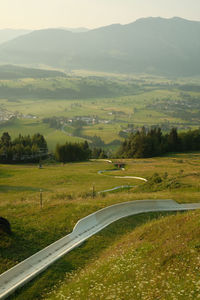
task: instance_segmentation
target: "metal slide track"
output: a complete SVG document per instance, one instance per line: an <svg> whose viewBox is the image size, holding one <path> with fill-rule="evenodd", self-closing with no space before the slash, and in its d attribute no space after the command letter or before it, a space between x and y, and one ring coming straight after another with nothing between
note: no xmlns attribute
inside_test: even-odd
<svg viewBox="0 0 200 300"><path fill-rule="evenodd" d="M14 292L15 290L24 285L50 266L52 264L67 253L78 246L86 240L112 223L124 217L137 214L150 212L177 211L182 211L200 209L200 203L190 204L179 204L172 200L135 200L137 201L126 202L110 206L100 210L78 221L71 233L62 238L26 259L12 268L0 275L0 299L4 299Z"/></svg>

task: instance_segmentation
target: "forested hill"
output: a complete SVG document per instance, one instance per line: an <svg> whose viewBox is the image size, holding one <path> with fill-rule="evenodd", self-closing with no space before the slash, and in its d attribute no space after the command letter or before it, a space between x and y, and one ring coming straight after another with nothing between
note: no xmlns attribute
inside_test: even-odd
<svg viewBox="0 0 200 300"><path fill-rule="evenodd" d="M0 63L35 64L43 64L70 69L88 69L115 72L134 72L139 73L144 72L167 75L200 75L200 62L199 58L200 48L200 22L190 21L176 17L171 19L153 18L140 19L130 24L124 25L116 24L100 28L86 32L72 32L61 29L50 29L34 31L26 35L17 38L4 44L0 45Z"/></svg>
<svg viewBox="0 0 200 300"><path fill-rule="evenodd" d="M18 79L21 78L40 78L59 77L66 77L66 74L62 72L58 71L51 70L47 70L32 68L28 68L12 65L0 65L0 80Z"/></svg>

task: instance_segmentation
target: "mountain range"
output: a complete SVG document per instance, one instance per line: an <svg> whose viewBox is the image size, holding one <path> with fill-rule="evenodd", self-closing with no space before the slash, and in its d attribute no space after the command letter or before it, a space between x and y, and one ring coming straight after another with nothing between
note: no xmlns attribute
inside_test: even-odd
<svg viewBox="0 0 200 300"><path fill-rule="evenodd" d="M64 29L46 29L34 31L16 38L0 45L0 63L19 64L35 66L42 64L67 70L78 69L83 69L112 72L135 73L147 73L172 76L185 76L200 75L200 22L196 21L191 21L176 17L170 19L158 18L143 18L127 25L115 24L87 31L79 32L74 32Z"/></svg>

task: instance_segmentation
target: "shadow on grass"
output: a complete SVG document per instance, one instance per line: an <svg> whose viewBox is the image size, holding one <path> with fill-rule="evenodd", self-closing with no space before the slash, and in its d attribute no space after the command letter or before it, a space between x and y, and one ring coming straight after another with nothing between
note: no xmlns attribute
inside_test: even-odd
<svg viewBox="0 0 200 300"><path fill-rule="evenodd" d="M47 245L48 245L49 237L49 233L44 231L43 232L37 231L39 232L35 233L36 236L33 240L33 231L34 230L30 229L23 234L19 235L14 232L13 231L11 235L2 236L1 240L0 241L0 259L4 259L10 261L14 260L13 258L17 259L19 262L34 254L43 248Z"/></svg>
<svg viewBox="0 0 200 300"><path fill-rule="evenodd" d="M14 176L15 175L11 174L10 173L3 170L4 171L0 171L0 178L9 178Z"/></svg>
<svg viewBox="0 0 200 300"><path fill-rule="evenodd" d="M108 227L92 237L81 245L80 247L75 249L56 262L52 266L31 282L26 285L26 286L15 292L16 293L7 299L24 300L30 299L28 300L44 299L44 293L42 296L41 291L45 291L45 294L55 289L55 285L59 286L60 282L65 279L66 275L72 271L79 271L85 267L86 265L99 258L103 250L107 249L109 247L118 240L124 235L133 231L137 227L150 221L154 219L158 219L162 216L166 216L176 214L172 212L166 212L164 213L148 213L124 218L108 226Z"/></svg>
<svg viewBox="0 0 200 300"><path fill-rule="evenodd" d="M39 192L41 188L37 187L21 186L14 186L0 185L0 193L16 192L24 192L28 191L33 192ZM49 191L46 189L41 189L44 191Z"/></svg>

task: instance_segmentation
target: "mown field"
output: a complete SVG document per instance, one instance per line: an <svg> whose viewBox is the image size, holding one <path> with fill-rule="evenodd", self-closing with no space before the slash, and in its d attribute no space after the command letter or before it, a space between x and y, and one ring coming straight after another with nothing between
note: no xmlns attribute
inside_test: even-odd
<svg viewBox="0 0 200 300"><path fill-rule="evenodd" d="M11 80L0 80L0 100L1 108L13 113L19 112L25 115L33 114L37 119L27 119L21 118L17 120L0 123L0 134L9 129L13 137L21 133L34 133L40 130L47 140L50 151L54 150L57 143L60 142L80 140L81 136L85 136L89 137L96 135L101 137L106 144L116 140L122 141L123 136L119 135L120 131L126 131L130 123L135 129L145 126L149 127L155 125L161 126L164 131L168 131L172 126L176 127L180 130L186 130L199 126L199 99L200 91L198 78L182 79L171 80L164 78L149 76L134 76L107 74L86 74L80 71L70 76L61 78L57 77L53 78L30 78ZM96 124L85 124L82 128L81 135L79 136L71 137L72 133L70 126L66 126L57 130L42 122L43 118L49 118L54 116L71 119L78 117L83 117L98 118L99 122Z"/></svg>
<svg viewBox="0 0 200 300"><path fill-rule="evenodd" d="M44 165L42 169L38 169L37 165L0 165L0 206L1 216L5 217L10 221L13 232L12 236L1 235L0 244L0 272L3 272L22 260L70 232L79 219L103 207L120 202L139 199L174 199L180 203L199 202L200 190L200 153L192 153L149 159L126 160L125 171L115 171L114 175L130 175L148 178L149 183L130 179L119 179L113 177L113 173L109 172L99 175L98 170L113 170L113 165L101 160L62 165L56 164ZM125 299L126 294L116 294L121 291L137 292L137 299L155 299L155 295L160 299L196 299L197 290L192 294L194 284L198 285L197 275L198 269L197 261L200 242L198 228L199 212L181 214L176 217L167 217L168 214L145 214L120 220L90 239L80 247L70 253L10 298L15 299L104 299ZM93 185L96 192L124 184L136 186L129 190L121 190L115 193L97 194L93 199L92 194ZM172 283L177 274L181 274L183 267L188 269L188 281L178 281L176 290ZM150 279L157 292L148 298L146 287ZM115 272L121 264L123 272L118 278ZM43 193L43 208L40 207L40 189ZM183 288L187 289L188 298L183 298ZM163 285L169 292L159 294ZM83 298L78 298L79 292L84 289ZM162 179L158 183L155 179L155 173ZM101 273L105 275L106 281L100 279ZM192 268L196 264L197 269L192 275ZM147 294L141 294L144 286ZM89 289L95 293L87 295ZM160 220L151 223L152 218ZM183 256L183 264L179 263ZM120 248L123 253L117 253ZM127 282L129 276L133 279ZM54 294L48 294L54 289ZM108 257L109 262L103 261ZM166 262L163 258L166 253ZM108 269L113 264L113 268Z"/></svg>

